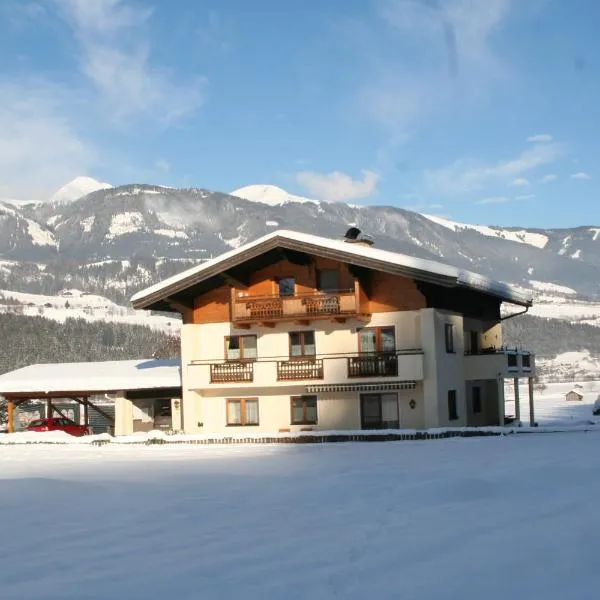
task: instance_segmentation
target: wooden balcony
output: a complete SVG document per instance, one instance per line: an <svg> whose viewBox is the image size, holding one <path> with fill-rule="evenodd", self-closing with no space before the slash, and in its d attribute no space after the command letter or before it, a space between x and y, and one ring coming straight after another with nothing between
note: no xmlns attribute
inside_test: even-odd
<svg viewBox="0 0 600 600"><path fill-rule="evenodd" d="M361 377L394 377L398 376L398 356L394 353L374 353L360 355L348 358L348 378Z"/></svg>
<svg viewBox="0 0 600 600"><path fill-rule="evenodd" d="M212 383L253 382L254 365L253 362L224 362L226 363L210 364L210 382Z"/></svg>
<svg viewBox="0 0 600 600"><path fill-rule="evenodd" d="M287 381L323 379L324 375L323 363L323 359L303 360L292 359L288 361L281 361L277 362L277 381Z"/></svg>
<svg viewBox="0 0 600 600"><path fill-rule="evenodd" d="M325 292L309 294L299 294L292 296L235 296L232 300L232 319L234 323L242 325L256 323L270 323L279 321L324 319L331 318L343 319L358 316L360 312L357 290L345 290L334 292Z"/></svg>

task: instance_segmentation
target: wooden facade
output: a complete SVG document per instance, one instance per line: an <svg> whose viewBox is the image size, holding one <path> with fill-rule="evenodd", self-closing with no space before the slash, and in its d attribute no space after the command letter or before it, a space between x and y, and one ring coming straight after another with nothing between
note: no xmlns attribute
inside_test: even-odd
<svg viewBox="0 0 600 600"><path fill-rule="evenodd" d="M192 322L196 324L234 322L242 326L257 323L267 324L276 321L328 319L343 319L353 317L367 319L373 313L416 310L428 307L427 297L419 288L418 283L409 278L365 269L355 269L350 265L329 259L317 257L307 257L306 264L298 264L284 258L249 274L249 285L244 285L239 281L224 283L194 297ZM326 270L336 271L338 275L339 289L325 292L319 289L319 273ZM279 296L278 283L281 278L294 278L295 290L293 295L283 297Z"/></svg>

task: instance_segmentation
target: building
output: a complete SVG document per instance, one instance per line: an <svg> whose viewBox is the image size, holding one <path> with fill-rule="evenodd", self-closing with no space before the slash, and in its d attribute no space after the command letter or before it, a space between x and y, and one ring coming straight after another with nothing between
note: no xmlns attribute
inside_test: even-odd
<svg viewBox="0 0 600 600"><path fill-rule="evenodd" d="M0 375L0 393L8 402L8 429L11 433L20 419L15 419L15 412L31 400L44 401L46 405L43 416L70 417L64 410L64 400L75 403L83 409L82 422L88 426L94 412L104 416L117 433L122 434L159 429L171 430L181 428L181 366L179 360L151 359L73 363L35 364ZM98 396L115 402L115 418L93 400Z"/></svg>
<svg viewBox="0 0 600 600"><path fill-rule="evenodd" d="M529 378L530 418L533 422L533 396L534 356L531 352L504 349L500 309L502 302L528 308L532 301L507 285L449 266L372 247L366 240L334 240L291 231L277 231L143 290L131 298L136 309L178 311L182 316L182 430L187 433L230 434L237 431L268 432L311 430L349 430L383 428L426 428L504 424L504 378L515 379L517 417L519 421L518 378Z"/></svg>
<svg viewBox="0 0 600 600"><path fill-rule="evenodd" d="M567 393L565 397L566 401L582 401L583 399L583 394L578 391L574 389L567 392Z"/></svg>

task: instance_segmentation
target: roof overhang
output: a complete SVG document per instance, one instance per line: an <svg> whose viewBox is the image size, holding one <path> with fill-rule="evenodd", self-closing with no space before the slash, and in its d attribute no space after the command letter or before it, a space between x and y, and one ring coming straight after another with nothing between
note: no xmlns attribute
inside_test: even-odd
<svg viewBox="0 0 600 600"><path fill-rule="evenodd" d="M355 244L348 244L315 236L288 232L276 232L191 269L167 279L135 294L131 299L133 307L137 309L163 309L169 298L225 272L265 253L278 248L301 252L395 275L404 276L445 287L460 287L475 290L521 306L531 306L532 301L509 286L468 271L462 271L444 264L377 249L363 248L357 249Z"/></svg>

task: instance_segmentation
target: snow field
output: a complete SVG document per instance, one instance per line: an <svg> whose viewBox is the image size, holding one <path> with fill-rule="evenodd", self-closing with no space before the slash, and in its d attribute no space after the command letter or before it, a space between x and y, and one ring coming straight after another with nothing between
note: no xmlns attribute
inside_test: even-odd
<svg viewBox="0 0 600 600"><path fill-rule="evenodd" d="M142 446L13 446L0 448L0 505L7 558L0 563L3 600L136 598L189 600L200 598L238 599L373 598L492 600L508 598L597 599L600 582L597 561L600 533L597 524L600 436L592 433L519 436L378 444L331 444L311 446L234 446L222 447Z"/></svg>

